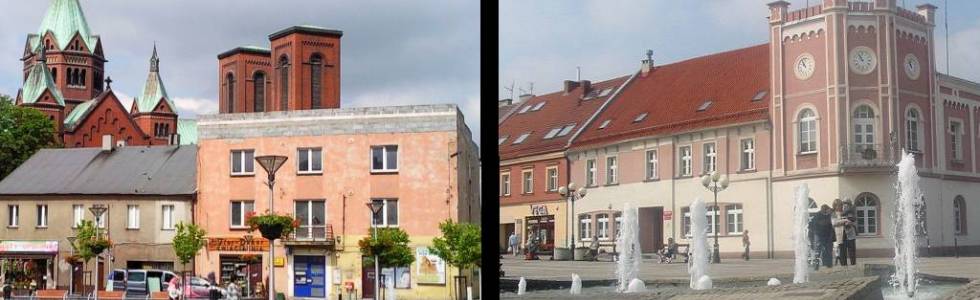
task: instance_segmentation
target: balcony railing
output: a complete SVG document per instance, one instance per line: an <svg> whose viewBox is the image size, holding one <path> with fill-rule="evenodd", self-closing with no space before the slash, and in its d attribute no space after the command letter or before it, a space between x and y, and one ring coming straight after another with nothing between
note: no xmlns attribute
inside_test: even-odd
<svg viewBox="0 0 980 300"><path fill-rule="evenodd" d="M284 241L285 243L294 245L298 244L319 245L332 245L334 242L334 237L332 227L331 225L301 225L288 237Z"/></svg>
<svg viewBox="0 0 980 300"><path fill-rule="evenodd" d="M865 144L851 144L842 146L841 157L841 166L849 168L866 168L889 167L893 167L895 163L891 153L885 149L882 144L875 144L871 145Z"/></svg>

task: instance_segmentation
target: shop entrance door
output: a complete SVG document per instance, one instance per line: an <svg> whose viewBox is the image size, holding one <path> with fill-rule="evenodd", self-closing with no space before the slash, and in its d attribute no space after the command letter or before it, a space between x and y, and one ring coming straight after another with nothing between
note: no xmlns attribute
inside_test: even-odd
<svg viewBox="0 0 980 300"><path fill-rule="evenodd" d="M294 256L295 260L294 265L294 292L296 297L325 297L326 277L325 258L322 256Z"/></svg>
<svg viewBox="0 0 980 300"><path fill-rule="evenodd" d="M641 253L654 253L663 248L663 207L640 207L638 210L639 238L641 249Z"/></svg>
<svg viewBox="0 0 980 300"><path fill-rule="evenodd" d="M534 232L541 242L538 252L540 253L551 252L554 247L555 219L554 215L546 215L542 216L534 216L526 218L526 233ZM529 235L524 239L531 237Z"/></svg>
<svg viewBox="0 0 980 300"><path fill-rule="evenodd" d="M362 258L362 286L361 284L362 292L362 299L373 299L375 295L374 285L374 281L377 276L375 273L375 268L373 264L369 264L367 258Z"/></svg>

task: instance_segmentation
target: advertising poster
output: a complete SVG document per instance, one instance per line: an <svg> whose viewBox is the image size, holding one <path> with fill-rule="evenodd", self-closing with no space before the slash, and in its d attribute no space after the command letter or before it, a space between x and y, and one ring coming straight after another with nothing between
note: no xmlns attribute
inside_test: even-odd
<svg viewBox="0 0 980 300"><path fill-rule="evenodd" d="M416 265L417 273L416 280L418 284L446 284L446 266L444 261L440 258L434 255L430 255L428 247L418 247L416 250Z"/></svg>

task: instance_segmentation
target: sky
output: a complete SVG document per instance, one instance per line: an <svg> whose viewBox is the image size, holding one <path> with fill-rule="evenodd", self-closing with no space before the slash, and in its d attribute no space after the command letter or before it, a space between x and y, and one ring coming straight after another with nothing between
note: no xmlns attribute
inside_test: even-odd
<svg viewBox="0 0 980 300"><path fill-rule="evenodd" d="M479 86L480 54L480 18L478 1L438 0L394 1L370 0L348 1L288 0L265 1L253 0L178 0L156 1L108 0L80 0L93 34L101 35L104 52L108 60L105 73L113 79L113 90L124 99L123 104L128 106L139 92L146 78L153 46L156 41L161 61L161 75L169 95L175 101L181 119L217 112L217 54L238 46L253 45L269 47L268 35L281 29L295 25L315 25L344 31L341 43L341 107L452 103L458 104L476 143L480 138ZM22 55L27 35L38 30L50 1L46 0L0 0L3 16L0 20L0 94L15 96L22 83Z"/></svg>
<svg viewBox="0 0 980 300"><path fill-rule="evenodd" d="M687 1L665 0L588 0L574 1L552 0L525 1L519 0L500 0L499 64L498 99L512 98L508 88L513 85L514 97L533 88L532 93L539 95L561 90L563 80L576 80L576 67L581 67L581 79L595 82L630 74L638 70L647 50L653 50L655 64L665 64L699 56L767 43L768 11L766 4L775 0L707 0ZM980 43L980 0L949 0L950 74L976 82L980 82ZM935 32L938 71L946 73L945 36L942 20L944 12L943 0L929 2L939 7ZM800 9L807 4L816 5L820 0L791 0L790 10ZM916 6L927 1L898 0L898 4L914 11Z"/></svg>

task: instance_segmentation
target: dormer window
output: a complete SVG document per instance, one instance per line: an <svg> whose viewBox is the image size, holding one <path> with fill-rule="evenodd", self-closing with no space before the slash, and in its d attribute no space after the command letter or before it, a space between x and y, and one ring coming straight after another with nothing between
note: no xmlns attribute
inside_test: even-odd
<svg viewBox="0 0 980 300"><path fill-rule="evenodd" d="M510 136L506 135L501 137L498 139L498 145L502 145L509 137Z"/></svg>
<svg viewBox="0 0 980 300"><path fill-rule="evenodd" d="M603 129L607 127L610 123L612 121L608 119L604 121L600 124L600 125L598 129Z"/></svg>
<svg viewBox="0 0 980 300"><path fill-rule="evenodd" d="M644 112L637 116L633 121L635 123L641 122L641 121L645 120L645 119L648 115L648 113Z"/></svg>
<svg viewBox="0 0 980 300"><path fill-rule="evenodd" d="M700 112L707 110L712 104L714 102L711 100L705 100L704 103L700 104L702 105L698 107L697 111Z"/></svg>
<svg viewBox="0 0 980 300"><path fill-rule="evenodd" d="M562 129L562 127L558 127L550 130L544 137L544 139L550 139L555 137Z"/></svg>
<svg viewBox="0 0 980 300"><path fill-rule="evenodd" d="M570 124L561 129L561 130L558 134L559 137L568 135L571 131L576 125L577 124Z"/></svg>
<svg viewBox="0 0 980 300"><path fill-rule="evenodd" d="M538 111L544 106L546 102L540 102L531 109L531 111Z"/></svg>
<svg viewBox="0 0 980 300"><path fill-rule="evenodd" d="M518 137L512 144L514 144L514 145L523 143L524 139L525 141L531 133L529 132L527 133L525 133Z"/></svg>
<svg viewBox="0 0 980 300"><path fill-rule="evenodd" d="M519 114L522 114L528 112L532 107L532 105L525 105L519 112Z"/></svg>
<svg viewBox="0 0 980 300"><path fill-rule="evenodd" d="M599 97L603 97L607 96L611 93L612 89L613 88L608 88L603 90L602 90L598 96Z"/></svg>
<svg viewBox="0 0 980 300"><path fill-rule="evenodd" d="M767 94L768 92L765 90L761 90L763 91L760 91L753 97L751 101L754 102L763 100L763 99Z"/></svg>

